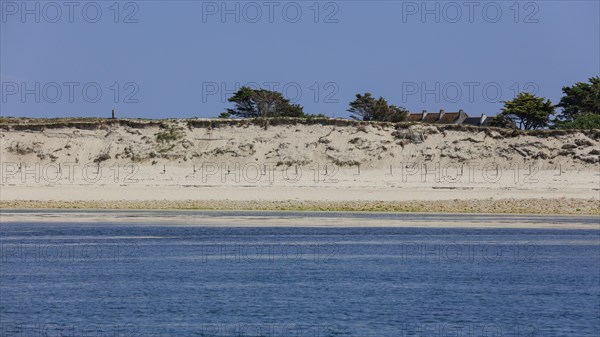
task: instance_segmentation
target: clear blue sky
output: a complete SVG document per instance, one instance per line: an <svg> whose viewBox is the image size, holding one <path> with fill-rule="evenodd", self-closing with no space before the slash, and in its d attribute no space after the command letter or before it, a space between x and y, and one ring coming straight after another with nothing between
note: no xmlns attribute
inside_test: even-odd
<svg viewBox="0 0 600 337"><path fill-rule="evenodd" d="M293 1L287 2L249 1L135 1L129 2L99 1L70 5L66 2L28 1L1 1L0 71L2 86L1 116L42 117L81 116L109 116L111 108L116 108L118 117L162 118L175 117L213 117L232 105L223 100L239 84L255 83L264 87L271 86L305 107L306 112L347 117L347 104L356 93L369 91L411 111L464 110L471 115L496 114L501 106L500 100L511 99L516 91L529 90L558 102L562 87L600 74L600 1L521 1L479 2L415 1L319 1Z"/></svg>

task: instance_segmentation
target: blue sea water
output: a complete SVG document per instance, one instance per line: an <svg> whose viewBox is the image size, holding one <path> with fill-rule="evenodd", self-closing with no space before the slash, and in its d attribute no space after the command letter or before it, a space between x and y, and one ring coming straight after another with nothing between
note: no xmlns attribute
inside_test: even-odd
<svg viewBox="0 0 600 337"><path fill-rule="evenodd" d="M569 218L570 222L588 224L590 229L441 228L448 215L429 216L437 228L398 228L242 227L236 220L229 226L205 226L120 222L63 223L45 220L1 223L0 314L1 336L319 336L600 336L600 229L595 218ZM530 217L518 221L561 223L565 218ZM330 217L381 217L381 222L396 215L334 214ZM514 221L508 216L478 216L491 222ZM312 217L310 213L288 213L285 217ZM265 217L281 217L283 213L260 213ZM218 217L224 213L213 213L208 215Z"/></svg>

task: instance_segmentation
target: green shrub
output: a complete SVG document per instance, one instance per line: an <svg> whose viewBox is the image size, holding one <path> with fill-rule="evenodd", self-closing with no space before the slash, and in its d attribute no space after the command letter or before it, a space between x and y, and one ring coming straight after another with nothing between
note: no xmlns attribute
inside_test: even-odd
<svg viewBox="0 0 600 337"><path fill-rule="evenodd" d="M183 128L176 126L169 126L168 128L163 131L156 133L156 141L159 143L168 143L177 141L182 140L185 134Z"/></svg>
<svg viewBox="0 0 600 337"><path fill-rule="evenodd" d="M573 121L562 121L556 123L556 128L561 129L574 129L587 130L600 129L600 115L589 113L576 116Z"/></svg>

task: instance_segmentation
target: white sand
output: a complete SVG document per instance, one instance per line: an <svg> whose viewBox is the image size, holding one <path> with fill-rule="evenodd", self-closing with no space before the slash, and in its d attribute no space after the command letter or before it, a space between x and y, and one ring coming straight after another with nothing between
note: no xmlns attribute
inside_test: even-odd
<svg viewBox="0 0 600 337"><path fill-rule="evenodd" d="M452 200L474 201L507 200L515 201L552 200L549 204L565 198L582 201L585 210L566 212L577 214L597 214L600 207L600 187L599 140L581 133L545 137L527 136L505 137L493 132L452 131L429 127L416 126L397 134L392 126L341 126L297 125L272 126L267 129L254 125L207 128L188 128L179 120L171 124L183 127L180 138L161 143L156 138L163 130L155 126L140 128L112 125L89 130L67 127L15 131L8 127L1 134L0 204L4 207L19 207L18 201L97 201L118 203L122 201L231 201L259 203L283 201L333 203L437 201ZM109 159L95 164L102 155Z"/></svg>

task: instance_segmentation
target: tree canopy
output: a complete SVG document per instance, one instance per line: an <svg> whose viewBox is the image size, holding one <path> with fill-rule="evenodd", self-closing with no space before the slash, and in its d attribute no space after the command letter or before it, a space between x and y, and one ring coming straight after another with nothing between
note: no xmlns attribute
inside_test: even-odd
<svg viewBox="0 0 600 337"><path fill-rule="evenodd" d="M559 118L566 121L573 121L578 115L589 114L593 114L600 115L600 77L593 77L589 79L589 83L579 82L572 86L567 86L562 88L564 95L557 106L563 108Z"/></svg>
<svg viewBox="0 0 600 337"><path fill-rule="evenodd" d="M516 125L514 121L506 115L500 114L496 115L498 116L491 117L490 124L490 126L502 128L512 128L512 129L516 128Z"/></svg>
<svg viewBox="0 0 600 337"><path fill-rule="evenodd" d="M504 104L501 114L497 115L497 120L504 123L508 120L511 120L518 128L526 130L548 127L550 118L555 113L555 107L550 101L526 92L523 92L511 101L502 101Z"/></svg>
<svg viewBox="0 0 600 337"><path fill-rule="evenodd" d="M382 97L375 99L370 92L363 95L359 94L356 95L356 99L350 103L350 107L348 110L352 115L351 117L355 119L361 119L364 121L380 121L399 122L405 119L408 114L406 109L392 105L388 105L387 101Z"/></svg>
<svg viewBox="0 0 600 337"><path fill-rule="evenodd" d="M248 87L241 87L232 97L227 100L235 104L235 109L226 109L231 116L247 118L264 117L305 117L302 106L295 104L291 104L289 100L283 97L282 93L261 89L252 89Z"/></svg>
<svg viewBox="0 0 600 337"><path fill-rule="evenodd" d="M600 77L593 77L589 79L589 83L578 82L572 86L562 87L564 95L557 107L563 108L561 112L554 121L553 128L568 129L587 129L600 128Z"/></svg>

